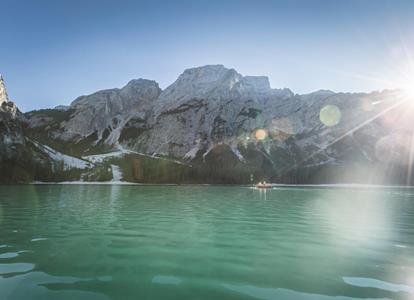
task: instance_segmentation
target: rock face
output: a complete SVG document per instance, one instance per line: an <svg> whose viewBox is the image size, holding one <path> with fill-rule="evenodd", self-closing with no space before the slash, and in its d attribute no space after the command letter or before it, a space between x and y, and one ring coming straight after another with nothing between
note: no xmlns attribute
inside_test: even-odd
<svg viewBox="0 0 414 300"><path fill-rule="evenodd" d="M157 98L161 91L157 83L153 81L142 79L130 81L126 86L121 89L104 90L87 96L81 96L72 102L69 109L74 111L70 119L61 124L63 130L61 138L66 139L71 139L79 137L86 137L96 133L98 141L104 139L107 144L116 144L119 138L120 130L132 115L146 113L149 109L153 101Z"/></svg>
<svg viewBox="0 0 414 300"><path fill-rule="evenodd" d="M41 110L27 113L28 123L28 133L34 137L47 143L48 138L67 145L81 145L78 155L86 154L82 151L98 145L105 145L107 149L118 145L118 141L121 130L132 116L139 116L146 117L153 103L157 98L161 91L157 83L153 81L142 79L136 80L131 80L127 85L120 89L117 88L99 91L93 94L80 97L73 101L69 107L61 106L54 109Z"/></svg>
<svg viewBox="0 0 414 300"><path fill-rule="evenodd" d="M25 146L25 142L24 137L20 123L19 123L16 115L17 109L13 102L3 102L0 109L0 151L2 158L10 159L14 157L18 156L20 148Z"/></svg>
<svg viewBox="0 0 414 300"><path fill-rule="evenodd" d="M20 153L25 144L24 136L22 130L19 120L21 115L17 108L15 104L9 100L3 77L0 74L0 147L1 159L11 159L19 156Z"/></svg>
<svg viewBox="0 0 414 300"><path fill-rule="evenodd" d="M133 118L127 123L124 130L132 132L135 127L135 135L131 135L131 139L124 138L120 141L125 147L151 154L159 154L181 158L193 159L198 153L206 154L217 145L224 144L229 146L240 159L239 145L258 142L253 135L256 129L264 128L268 136L277 136L263 145L287 148L286 139L300 139L299 143L312 145L317 148L331 142L338 136L347 132L375 113L381 106L373 107L371 102L380 102L385 98L392 97L392 93L375 94L336 94L330 91L320 91L305 95L295 95L288 89L271 89L268 79L262 76L243 76L233 70L220 65L215 65L186 70L176 81L161 93L148 120ZM336 127L326 127L320 120L320 111L327 104L335 105L340 110L342 122ZM369 111L361 109L365 98L369 103Z"/></svg>
<svg viewBox="0 0 414 300"><path fill-rule="evenodd" d="M256 117L263 112L264 101L271 99L277 101L292 97L293 93L289 90L272 90L267 77L242 76L233 69L228 69L221 65L214 65L185 70L176 81L162 92L157 100L146 128L141 128L142 134L129 141L123 140L126 147L131 147L140 151L190 159L195 157L198 152L211 150L214 146L220 143L226 143L237 153L238 137L255 128L263 125L264 120ZM134 125L130 123L126 125L130 127Z"/></svg>
<svg viewBox="0 0 414 300"><path fill-rule="evenodd" d="M395 174L396 182L405 181L411 165L410 152L411 144L403 141L411 140L411 119L414 115L408 102L399 91L388 91L369 93L337 93L325 90L303 95L294 94L290 89L272 89L266 76L244 76L221 65L210 65L186 70L172 84L162 91L156 82L144 79L132 80L123 88L100 91L90 95L77 98L70 106L27 113L27 135L47 145L59 147L59 151L73 155L96 154L116 150L174 159L193 166L189 178L199 178L199 182L210 182L212 178L217 178L216 182L246 182L263 179L281 182L331 182L332 177L341 182L381 182L382 178L368 178L366 174ZM144 176L135 169L141 181Z"/></svg>

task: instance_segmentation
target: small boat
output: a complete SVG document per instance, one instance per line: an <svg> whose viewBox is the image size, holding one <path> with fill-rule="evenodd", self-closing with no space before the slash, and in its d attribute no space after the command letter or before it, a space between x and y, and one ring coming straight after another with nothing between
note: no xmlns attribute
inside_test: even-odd
<svg viewBox="0 0 414 300"><path fill-rule="evenodd" d="M262 183L261 181L260 183L256 184L256 188L265 189L272 188L272 185L265 182Z"/></svg>

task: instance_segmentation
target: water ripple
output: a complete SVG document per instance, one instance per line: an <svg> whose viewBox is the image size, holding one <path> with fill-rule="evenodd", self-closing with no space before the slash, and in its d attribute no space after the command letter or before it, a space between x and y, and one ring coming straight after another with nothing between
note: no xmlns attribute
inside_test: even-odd
<svg viewBox="0 0 414 300"><path fill-rule="evenodd" d="M259 192L245 187L191 186L174 187L150 186L120 186L114 189L110 186L28 186L0 186L0 204L3 210L0 231L0 299L17 300L29 298L37 300L54 299L183 299L294 299L316 300L385 299L413 295L410 280L414 272L414 196L389 189L282 188L266 191L266 201Z"/></svg>

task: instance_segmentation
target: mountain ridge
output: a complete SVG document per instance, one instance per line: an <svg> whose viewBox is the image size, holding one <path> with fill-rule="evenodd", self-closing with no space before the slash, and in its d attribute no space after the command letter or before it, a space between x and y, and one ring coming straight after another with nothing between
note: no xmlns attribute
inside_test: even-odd
<svg viewBox="0 0 414 300"><path fill-rule="evenodd" d="M387 182L391 179L399 183L407 180L407 173L410 168L407 143L402 142L410 133L406 126L399 124L404 118L399 119L397 115L411 113L399 90L387 90L369 93L336 93L325 89L306 94L295 94L288 88L272 89L267 76L244 76L222 65L207 65L186 70L170 85L162 91L156 81L141 78L129 81L124 87L103 90L76 98L70 105L56 108L27 112L19 123L22 127L24 137L33 141L32 145L42 144L64 154L80 158L94 155L115 154L105 156L107 163L117 162L129 180L139 182L173 182L245 183L263 179L281 182L308 183L353 180L357 183ZM353 176L347 173L354 164L358 165L358 173ZM403 159L387 158L380 154L388 152ZM102 164L90 168L107 169L108 165ZM388 176L393 173L397 174L394 179ZM368 179L365 173L372 173ZM181 166L176 170L178 161Z"/></svg>

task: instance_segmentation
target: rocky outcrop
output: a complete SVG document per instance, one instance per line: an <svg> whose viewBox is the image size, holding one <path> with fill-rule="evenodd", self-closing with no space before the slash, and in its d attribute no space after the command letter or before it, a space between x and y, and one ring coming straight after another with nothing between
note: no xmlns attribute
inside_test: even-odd
<svg viewBox="0 0 414 300"><path fill-rule="evenodd" d="M16 106L8 97L4 81L0 75L0 171L0 182L16 182L25 181L28 177L25 169L28 169L31 161L31 156L32 154L26 142L21 122L24 118Z"/></svg>
<svg viewBox="0 0 414 300"><path fill-rule="evenodd" d="M7 92L5 85L4 80L1 74L0 75L0 105L4 102L8 102L9 100Z"/></svg>
<svg viewBox="0 0 414 300"><path fill-rule="evenodd" d="M21 114L14 103L9 100L3 77L0 74L0 152L1 156L0 159L5 160L9 159L18 158L21 154L22 150L25 146L25 142L24 137L20 123Z"/></svg>

